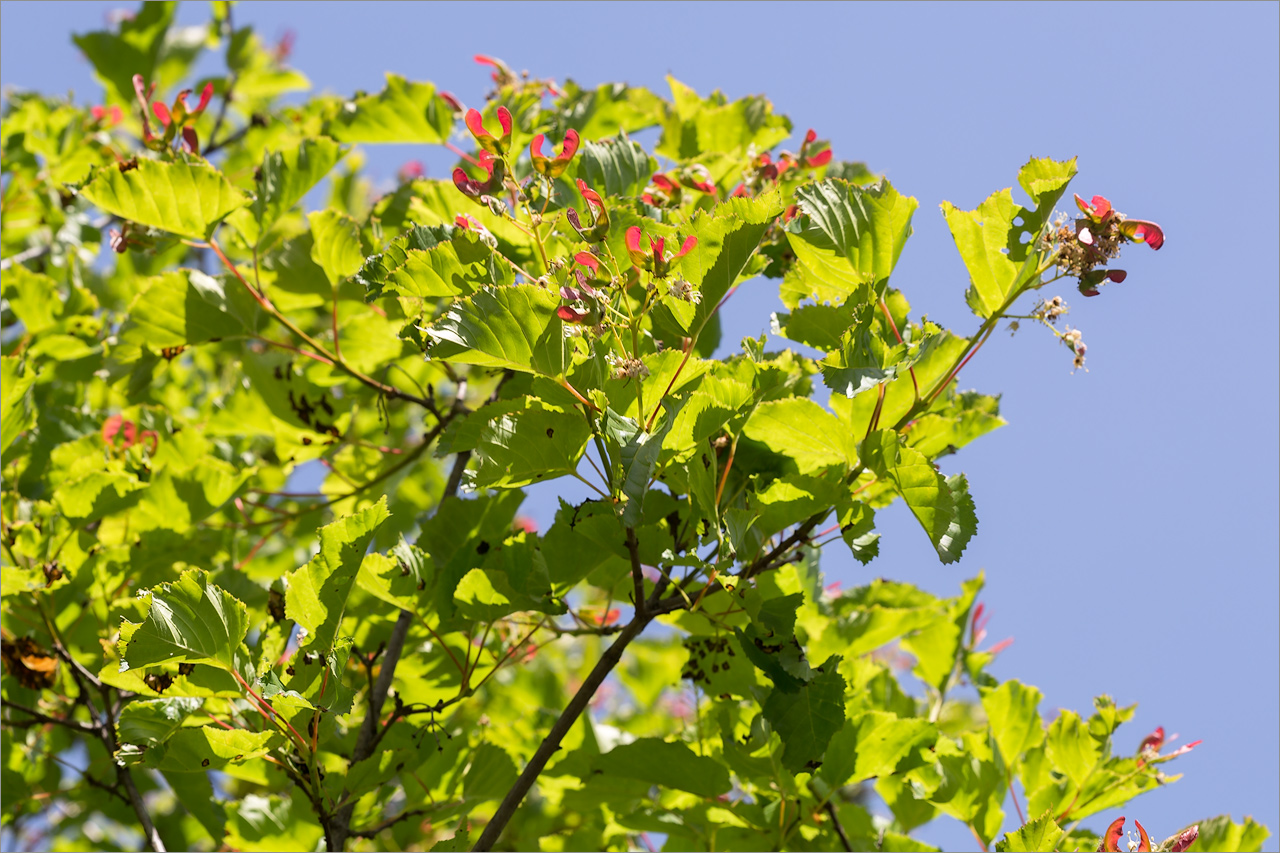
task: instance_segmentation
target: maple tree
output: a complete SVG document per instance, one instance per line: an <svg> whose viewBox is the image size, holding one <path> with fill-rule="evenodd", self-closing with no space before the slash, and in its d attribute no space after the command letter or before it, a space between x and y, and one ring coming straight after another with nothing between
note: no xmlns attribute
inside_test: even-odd
<svg viewBox="0 0 1280 853"><path fill-rule="evenodd" d="M1090 827L1139 795L1176 780L1164 766L1192 748L1118 731L1134 711L1100 695L1091 713L1042 718L1037 688L992 677L980 574L947 599L883 578L844 592L824 585L822 549L845 548L864 566L877 556L876 510L903 500L945 564L960 560L979 523L967 481L947 457L1002 424L997 397L959 389L959 376L1002 321L1043 325L1081 366L1087 349L1050 287L1060 282L1089 298L1126 275L1109 264L1130 244L1163 245L1159 226L1122 215L1101 195L1056 209L1077 169L1075 160L1030 159L1016 174L1025 202L1002 189L973 210L941 205L965 268L976 331L960 335L918 317L890 280L919 204L808 130L795 151L780 150L794 128L764 97L703 96L671 78L669 99L644 88L539 80L485 56L493 90L472 110L431 84L389 75L383 92L282 102L308 81L221 4L196 39L173 23L173 4L148 3L114 29L76 37L105 90L93 107L35 93L12 93L3 114L3 705L3 822L16 846L269 850L423 849L928 850L911 832L939 815L965 823L984 850L1120 850L1125 818ZM373 195L355 146L383 143L447 146L460 160L447 181L406 165L394 190ZM1253 822L1193 816L1158 843L1135 821L1138 850L1258 850L1268 832ZM788 311L774 315L772 337L722 342L719 308L748 279L777 288ZM560 506L545 532L519 513L527 486L570 477L595 496ZM225 52L225 74L192 81L192 62L209 46ZM660 129L652 152L630 135Z"/></svg>

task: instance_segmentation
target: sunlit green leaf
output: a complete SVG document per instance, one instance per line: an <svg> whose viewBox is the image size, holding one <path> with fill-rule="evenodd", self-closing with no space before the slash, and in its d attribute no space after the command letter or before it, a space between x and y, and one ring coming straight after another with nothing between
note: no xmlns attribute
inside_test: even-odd
<svg viewBox="0 0 1280 853"><path fill-rule="evenodd" d="M1062 162L1034 158L1019 172L1019 179L1037 207L1029 209L1015 203L1009 188L991 195L974 211L963 211L944 201L941 208L971 280L966 296L970 306L979 317L988 317L1000 310L1026 284L1038 277L1043 254L1036 241L1057 200L1076 171L1075 158Z"/></svg>
<svg viewBox="0 0 1280 853"><path fill-rule="evenodd" d="M472 296L454 303L439 320L424 330L433 343L429 350L430 357L459 363L559 376L565 369L565 344L561 322L555 312L560 303L559 295L536 285L518 285L504 288L487 288Z"/></svg>
<svg viewBox="0 0 1280 853"><path fill-rule="evenodd" d="M195 240L203 240L220 220L246 203L246 196L232 185L219 171L202 162L166 162L140 157L136 167L123 172L116 165L98 168L78 192L105 213Z"/></svg>
<svg viewBox="0 0 1280 853"><path fill-rule="evenodd" d="M396 74L387 73L387 86L378 95L362 95L344 104L328 126L328 133L339 142L360 143L397 143L444 144L453 125L452 107L436 93L435 85L425 82L411 82Z"/></svg>
<svg viewBox="0 0 1280 853"><path fill-rule="evenodd" d="M1041 694L1038 689L1024 685L1015 678L1001 684L998 688L982 691L982 704L990 722L992 732L1006 765L1010 768L1016 767L1024 751L1044 741L1044 732L1038 710Z"/></svg>
<svg viewBox="0 0 1280 853"><path fill-rule="evenodd" d="M181 727L186 718L201 708L203 700L196 698L175 698L171 699L141 700L129 703L119 714L117 725L118 737L124 742L150 747L162 743Z"/></svg>
<svg viewBox="0 0 1280 853"><path fill-rule="evenodd" d="M728 771L725 767L710 758L697 755L683 743L666 741L656 738L643 738L617 747L593 760L592 766L595 771L629 779L636 779L656 785L692 793L704 797L716 797L729 791L731 787Z"/></svg>
<svg viewBox="0 0 1280 853"><path fill-rule="evenodd" d="M347 278L359 271L364 262L364 255L361 249L358 226L353 219L340 211L329 209L308 214L313 237L312 258L325 272L331 284L335 287Z"/></svg>
<svg viewBox="0 0 1280 853"><path fill-rule="evenodd" d="M320 551L310 562L289 575L286 596L286 615L297 623L304 632L299 644L301 648L328 651L333 644L341 623L347 601L363 558L376 530L389 516L385 496L377 502L354 514L338 520L319 530Z"/></svg>
<svg viewBox="0 0 1280 853"><path fill-rule="evenodd" d="M240 646L249 628L248 608L242 602L210 582L204 572L193 569L183 573L178 581L161 585L150 591L148 615L142 623L123 622L121 628L121 671L162 663L207 663L229 670L235 670Z"/></svg>
<svg viewBox="0 0 1280 853"><path fill-rule="evenodd" d="M911 218L918 204L915 198L900 195L885 179L866 189L842 180L828 179L798 188L795 195L807 221L788 235L792 247L801 262L820 275L850 283L850 289L867 283L882 291L894 268L911 232Z"/></svg>
<svg viewBox="0 0 1280 853"><path fill-rule="evenodd" d="M964 475L954 475L948 478L938 473L923 455L909 447L901 446L897 435L893 430L879 430L869 435L862 445L864 462L877 476L890 482L907 503L934 545L943 563L956 562L977 529L977 519Z"/></svg>
<svg viewBox="0 0 1280 853"><path fill-rule="evenodd" d="M996 844L995 850L1001 853L1012 853L1024 851L1055 851L1064 833L1050 814L1046 814L1037 819L1030 821L1018 829L1010 832Z"/></svg>
<svg viewBox="0 0 1280 853"><path fill-rule="evenodd" d="M820 775L832 788L893 773L899 763L917 748L931 743L938 735L934 724L920 718L902 719L891 713L870 710L851 719L833 736L827 748Z"/></svg>

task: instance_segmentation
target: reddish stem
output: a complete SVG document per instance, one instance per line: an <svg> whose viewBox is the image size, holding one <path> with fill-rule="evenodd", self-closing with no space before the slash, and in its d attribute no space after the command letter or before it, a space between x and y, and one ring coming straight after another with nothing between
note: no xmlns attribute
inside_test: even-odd
<svg viewBox="0 0 1280 853"><path fill-rule="evenodd" d="M675 383L688 361L693 349L693 342L691 341L685 352L682 360L664 392L655 406L653 412L645 426L645 431L650 432L652 428L661 407L661 403L671 391ZM641 416L643 419L643 412Z"/></svg>
<svg viewBox="0 0 1280 853"><path fill-rule="evenodd" d="M881 415L885 394L885 384L881 383L878 387L878 395L876 404L868 424L867 430L864 436L864 440L873 431L877 428Z"/></svg>
<svg viewBox="0 0 1280 853"><path fill-rule="evenodd" d="M315 360L328 366L334 366L334 362L330 359L318 354L287 344L264 338L257 338L266 344L294 352L305 357Z"/></svg>
<svg viewBox="0 0 1280 853"><path fill-rule="evenodd" d="M717 487L716 498L717 507L719 506L730 469L731 469L733 464L736 450L736 441L731 445L728 457Z"/></svg>
<svg viewBox="0 0 1280 853"><path fill-rule="evenodd" d="M1008 788L1012 798L1018 815L1022 825L1025 826L1027 822L1015 791L1012 778L1008 779Z"/></svg>
<svg viewBox="0 0 1280 853"><path fill-rule="evenodd" d="M882 297L879 304L884 315L899 344L903 344L904 341L883 298ZM919 388L913 367L908 367L909 373L912 380L916 400L920 398Z"/></svg>
<svg viewBox="0 0 1280 853"><path fill-rule="evenodd" d="M989 339L991 333L990 331L979 341L968 354L960 363L937 388L930 397L927 402L932 403L933 400L953 382L958 374L981 348L987 339ZM994 331L994 325L990 328Z"/></svg>
<svg viewBox="0 0 1280 853"><path fill-rule="evenodd" d="M480 166L479 162L475 157L461 149L451 142L446 142L445 145L447 149L456 154L472 165L476 166Z"/></svg>
<svg viewBox="0 0 1280 853"><path fill-rule="evenodd" d="M337 360L341 359L338 322L338 305L337 292L335 287L332 311L332 326L334 341L334 354Z"/></svg>

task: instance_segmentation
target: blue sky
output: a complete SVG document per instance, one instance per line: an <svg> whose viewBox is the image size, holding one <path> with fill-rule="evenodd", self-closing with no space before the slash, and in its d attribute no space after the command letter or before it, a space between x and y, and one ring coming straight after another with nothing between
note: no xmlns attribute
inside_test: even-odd
<svg viewBox="0 0 1280 853"><path fill-rule="evenodd" d="M1048 706L1087 710L1096 692L1141 705L1116 746L1129 751L1156 725L1205 744L1175 765L1186 777L1125 810L1160 838L1199 818L1228 811L1280 827L1277 532L1278 398L1276 188L1280 185L1278 3L805 4L290 4L259 2L236 7L235 16L272 40L291 27L298 35L292 62L322 91L379 90L385 70L436 82L468 101L479 101L489 78L470 56L488 52L541 76L593 84L617 79L665 93L667 72L702 92L721 87L730 97L766 93L802 134L809 126L831 140L838 158L862 160L920 201L914 232L893 278L919 312L963 334L978 326L962 300L967 278L936 206L945 199L967 209L1008 185L1029 156L1079 157L1078 194L1105 194L1125 214L1160 222L1168 238L1160 253L1132 245L1122 260L1129 279L1086 301L1067 287L1071 326L1084 329L1089 370L1072 373L1070 354L1041 329L994 337L961 376L961 386L1002 394L1007 426L942 463L969 476L982 527L959 566L942 566L904 508L882 512L882 556L865 570L832 548L825 570L848 587L878 575L913 581L940 594L954 595L962 578L986 571L992 638L1017 637L993 670L1040 686ZM96 98L97 86L68 36L100 27L112 3L46 2L0 6L0 83ZM726 307L726 342L767 331L770 312L781 307L768 281L746 284ZM388 179L411 156L442 178L450 157L396 145L367 151L374 176ZM973 844L966 831L931 825L921 835L954 851ZM180 19L199 23L208 7L188 3Z"/></svg>

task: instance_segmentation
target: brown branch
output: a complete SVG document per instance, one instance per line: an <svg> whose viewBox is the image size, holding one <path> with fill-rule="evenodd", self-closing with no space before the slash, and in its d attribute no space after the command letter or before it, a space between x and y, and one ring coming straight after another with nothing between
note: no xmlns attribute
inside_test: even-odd
<svg viewBox="0 0 1280 853"><path fill-rule="evenodd" d="M839 819L834 805L829 799L825 804L825 809L832 821L835 830L840 840L844 850L852 853L854 849Z"/></svg>
<svg viewBox="0 0 1280 853"><path fill-rule="evenodd" d="M117 784L123 787L143 830L143 834L150 848L157 853L166 853L166 848L153 823L128 767L121 761L114 759L119 747L116 738L116 726L109 689L104 684L101 689L105 718L104 725L97 730L99 735L113 761L117 774Z"/></svg>
<svg viewBox="0 0 1280 853"><path fill-rule="evenodd" d="M646 602L644 596L644 578L639 553L639 547L634 528L626 527L626 544L630 554L631 570L634 587L634 605L637 616L643 618L647 610Z"/></svg>
<svg viewBox="0 0 1280 853"><path fill-rule="evenodd" d="M526 795L555 752L559 750L561 742L586 708L605 679L618 664L627 645L644 631L653 616L637 614L602 656L560 716L496 811L472 849L474 852L491 850Z"/></svg>
<svg viewBox="0 0 1280 853"><path fill-rule="evenodd" d="M98 725L93 725L70 719L52 717L7 699L4 702L4 707L20 711L31 716L33 720L23 721L3 720L4 725L14 728L28 728L37 724L51 724L60 725L84 733L97 735L99 730Z"/></svg>
<svg viewBox="0 0 1280 853"><path fill-rule="evenodd" d="M350 833L351 837L369 838L373 838L383 831L396 824L410 817L427 814L429 810L423 809L411 809L385 821L377 826L366 830L353 831Z"/></svg>

